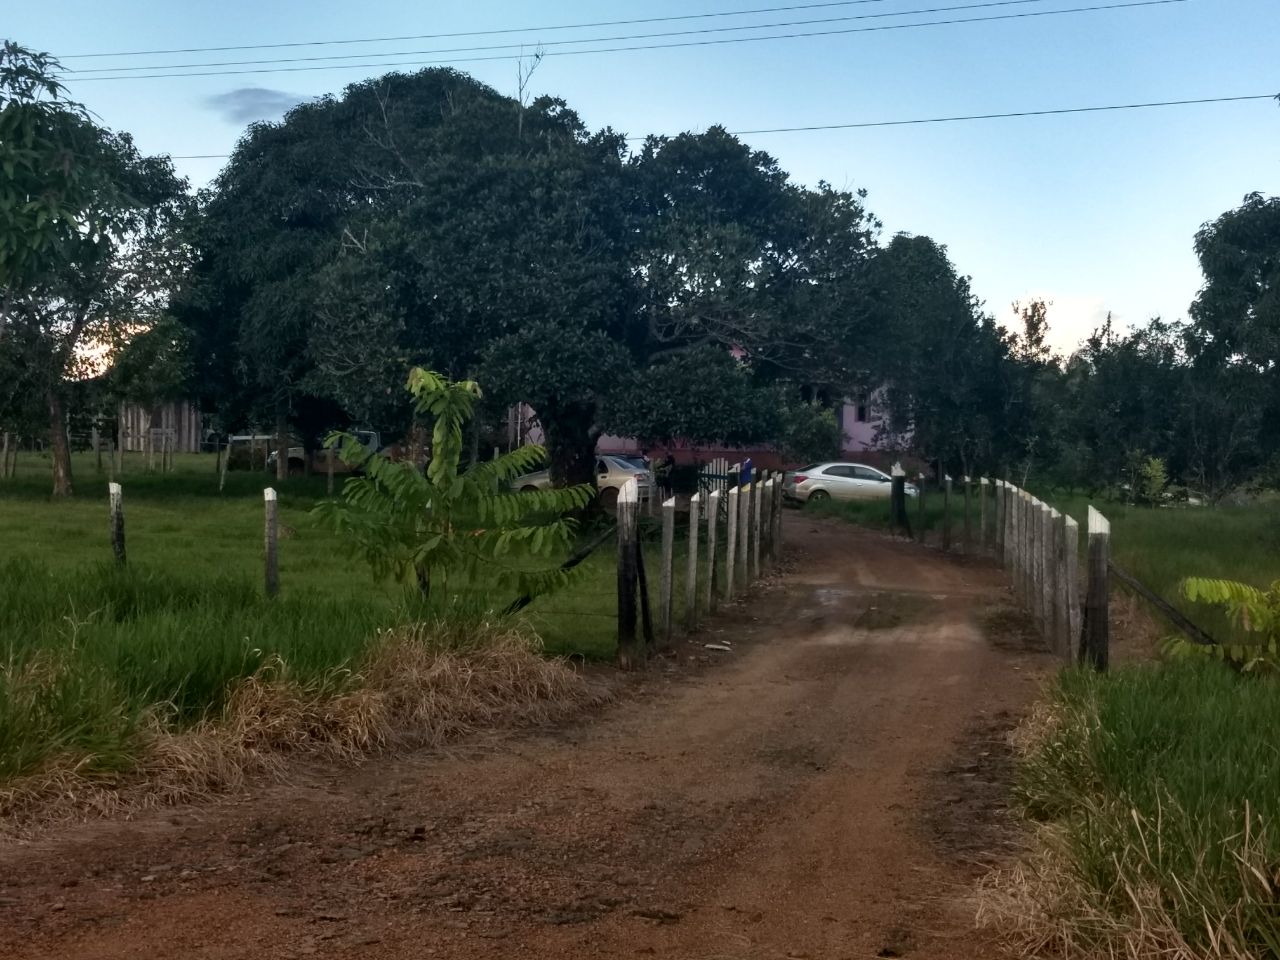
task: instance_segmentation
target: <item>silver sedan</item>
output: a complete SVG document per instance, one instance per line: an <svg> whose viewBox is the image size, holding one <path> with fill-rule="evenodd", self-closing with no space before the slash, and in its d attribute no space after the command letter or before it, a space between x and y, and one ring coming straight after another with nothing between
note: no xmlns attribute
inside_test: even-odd
<svg viewBox="0 0 1280 960"><path fill-rule="evenodd" d="M845 501L889 498L892 490L892 477L873 467L861 464L842 462L830 462L810 465L788 474L784 482L784 496L789 500L801 503L830 499ZM918 496L918 488L909 482L906 486L907 496Z"/></svg>

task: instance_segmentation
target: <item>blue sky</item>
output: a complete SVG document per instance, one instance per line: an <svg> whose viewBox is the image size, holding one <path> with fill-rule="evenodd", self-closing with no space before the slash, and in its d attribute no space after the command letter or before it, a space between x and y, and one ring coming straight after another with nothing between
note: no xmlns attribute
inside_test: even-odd
<svg viewBox="0 0 1280 960"><path fill-rule="evenodd" d="M927 234L944 243L991 311L1004 320L1013 300L1038 295L1052 299L1053 340L1066 349L1111 310L1125 324L1156 315L1182 318L1201 281L1192 245L1195 230L1252 191L1280 193L1280 106L1269 101L1139 111L875 129L753 135L745 139L775 155L798 180L867 188L869 205L887 229ZM560 95L593 127L609 125L632 134L673 133L720 123L733 130L957 115L1280 92L1280 0L1186 0L1162 5L978 23L674 49L545 58L532 79L532 92ZM138 0L63 0L55 4L9 3L1 30L20 43L66 56L69 68L403 51L600 36L867 15L967 5L981 0L887 0L708 20L352 46L83 60L75 54L487 30L783 6L807 0L662 0L638 2L423 2L368 0L360 4L293 0L163 3ZM288 104L384 71L367 68L102 82L71 79L72 92L110 126L131 131L144 150L179 155L228 153L250 115L275 116ZM1125 0L1033 0L1012 6L824 24L802 29L831 29L1061 9ZM513 61L455 64L504 92L515 93ZM219 160L179 160L178 169L199 186L216 174Z"/></svg>

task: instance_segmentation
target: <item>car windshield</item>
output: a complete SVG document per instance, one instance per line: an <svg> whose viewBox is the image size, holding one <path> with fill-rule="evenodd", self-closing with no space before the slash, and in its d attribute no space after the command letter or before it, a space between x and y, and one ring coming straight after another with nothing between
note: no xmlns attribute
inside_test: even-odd
<svg viewBox="0 0 1280 960"><path fill-rule="evenodd" d="M819 469L817 468L823 465L819 464L811 464L799 468L799 469L794 472L801 473L809 472Z"/></svg>
<svg viewBox="0 0 1280 960"><path fill-rule="evenodd" d="M606 457L605 460L612 466L626 472L634 472L644 469L644 466L639 466L629 459L620 457Z"/></svg>

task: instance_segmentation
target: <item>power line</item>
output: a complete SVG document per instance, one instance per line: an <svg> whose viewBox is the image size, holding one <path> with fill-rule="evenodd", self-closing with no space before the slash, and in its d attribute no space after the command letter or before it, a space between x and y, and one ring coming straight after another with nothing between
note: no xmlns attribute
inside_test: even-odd
<svg viewBox="0 0 1280 960"><path fill-rule="evenodd" d="M1144 109L1268 100L1280 100L1280 94L1266 94L1190 99L1022 111L894 120L854 122L799 126L734 130L727 133L736 136L823 131L950 123L1004 119L1067 115ZM208 155L173 155L170 159L228 159L230 154ZM641 135L625 138L632 141L645 140Z"/></svg>
<svg viewBox="0 0 1280 960"><path fill-rule="evenodd" d="M61 56L62 60L123 56L138 56L186 53L222 52L240 50L278 49L312 46L344 45L497 35L502 34L636 25L650 23L684 21L722 17L743 16L799 10L838 7L887 2L889 0L828 0L828 2L798 4L741 10L622 20L515 28L491 29L474 31L352 39L334 39L330 40L147 50L135 51L103 52Z"/></svg>
<svg viewBox="0 0 1280 960"><path fill-rule="evenodd" d="M574 50L548 51L545 56L554 57L660 49L700 47L778 40L914 29L927 27L1014 20L1079 13L1153 7L1186 2L1190 0L1135 0L1125 3L1102 4L1054 10L1000 14L982 17L926 21L918 23L881 25L830 30L786 33L757 37L737 37ZM70 81L99 81L280 73L418 66L519 59L518 55L508 54L421 61L366 62L351 64L316 66L260 68L244 70L226 70L85 77L77 75L66 79Z"/></svg>
<svg viewBox="0 0 1280 960"><path fill-rule="evenodd" d="M1049 0L984 0L980 2L961 5L791 21L658 32L654 33L539 41L537 49L556 46L651 39L678 36L699 35L878 19L997 7L1018 6L1033 3L1045 3ZM358 59L365 56L377 58L520 49L524 49L526 44L506 44L399 51L269 59L138 65L117 67L97 67L84 71L92 73L116 73L138 71L311 62Z"/></svg>

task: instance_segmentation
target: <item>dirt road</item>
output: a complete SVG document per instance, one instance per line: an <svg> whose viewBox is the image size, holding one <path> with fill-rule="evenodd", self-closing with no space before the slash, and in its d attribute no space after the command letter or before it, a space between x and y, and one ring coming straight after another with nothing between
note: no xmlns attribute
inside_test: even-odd
<svg viewBox="0 0 1280 960"><path fill-rule="evenodd" d="M966 895L982 864L1010 841L1004 813L1008 762L1001 736L1030 701L1048 657L986 634L998 622L1003 583L991 565L959 561L847 526L790 516L791 572L719 619L681 652L715 661L694 669L664 667L601 712L556 729L468 743L450 752L375 763L353 773L312 774L307 782L233 802L166 812L130 823L89 824L52 839L0 850L0 956L42 958L474 957L865 958L991 960L999 951L974 930ZM707 652L701 644L726 638L734 652Z"/></svg>

